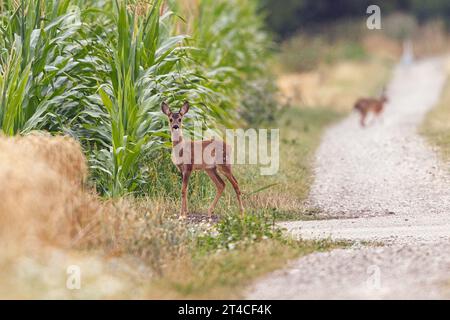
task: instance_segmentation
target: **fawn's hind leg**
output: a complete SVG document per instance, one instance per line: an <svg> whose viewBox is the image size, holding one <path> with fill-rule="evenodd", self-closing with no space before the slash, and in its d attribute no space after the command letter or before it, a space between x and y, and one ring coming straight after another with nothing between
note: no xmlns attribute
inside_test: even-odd
<svg viewBox="0 0 450 320"><path fill-rule="evenodd" d="M361 112L361 114L360 123L361 127L365 127L366 123L365 123L367 115L367 113L365 112Z"/></svg>
<svg viewBox="0 0 450 320"><path fill-rule="evenodd" d="M211 205L208 210L208 214L210 218L211 217L217 203L222 194L225 187L225 183L218 174L216 169L214 167L213 169L209 169L205 170L208 175L214 183L216 186L217 192L215 197Z"/></svg>
<svg viewBox="0 0 450 320"><path fill-rule="evenodd" d="M225 175L232 185L235 191L238 202L241 215L243 215L244 211L244 207L241 198L241 193L238 182L232 173L230 165L222 165L218 168L220 168L221 172Z"/></svg>

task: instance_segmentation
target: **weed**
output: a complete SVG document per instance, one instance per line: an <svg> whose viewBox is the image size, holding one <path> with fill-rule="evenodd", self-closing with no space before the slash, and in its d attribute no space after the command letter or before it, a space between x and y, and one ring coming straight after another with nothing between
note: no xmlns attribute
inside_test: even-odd
<svg viewBox="0 0 450 320"><path fill-rule="evenodd" d="M208 234L197 237L196 242L196 248L201 252L207 252L217 250L231 250L247 246L260 241L270 239L281 239L282 234L280 228L275 225L273 215L263 211L259 212L248 213L243 217L236 215L226 215L220 220Z"/></svg>

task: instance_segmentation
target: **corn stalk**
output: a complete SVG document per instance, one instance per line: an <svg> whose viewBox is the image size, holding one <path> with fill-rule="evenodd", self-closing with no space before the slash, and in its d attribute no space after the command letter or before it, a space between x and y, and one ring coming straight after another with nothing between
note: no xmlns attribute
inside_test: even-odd
<svg viewBox="0 0 450 320"><path fill-rule="evenodd" d="M69 6L69 0L54 1L46 0L30 0L12 1L3 1L3 10L0 17L0 128L6 134L26 133L33 129L54 128L60 128L58 117L53 111L56 106L61 107L69 96L76 90L76 84L72 82L71 74L76 73L77 64L73 58L77 49L74 42L80 26L79 11Z"/></svg>

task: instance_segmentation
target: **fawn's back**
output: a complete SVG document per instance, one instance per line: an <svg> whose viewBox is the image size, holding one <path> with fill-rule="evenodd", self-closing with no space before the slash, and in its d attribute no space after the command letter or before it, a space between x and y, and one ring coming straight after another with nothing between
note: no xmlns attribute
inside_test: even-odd
<svg viewBox="0 0 450 320"><path fill-rule="evenodd" d="M172 161L175 165L180 166L186 165L191 167L194 170L200 170L216 168L225 165L231 165L231 147L221 140L211 139L213 140L207 140L195 141L185 140L174 146L172 150Z"/></svg>
<svg viewBox="0 0 450 320"><path fill-rule="evenodd" d="M383 99L367 98L361 98L355 103L354 108L360 112L366 114L364 113L372 112L376 114L380 114L383 110L385 101Z"/></svg>

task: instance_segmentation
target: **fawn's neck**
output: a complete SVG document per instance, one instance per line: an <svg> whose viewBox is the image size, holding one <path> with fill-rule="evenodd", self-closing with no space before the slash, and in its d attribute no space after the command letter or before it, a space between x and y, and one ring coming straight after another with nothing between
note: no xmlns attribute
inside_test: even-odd
<svg viewBox="0 0 450 320"><path fill-rule="evenodd" d="M181 128L177 130L172 130L171 134L171 138L173 147L174 147L180 143L183 142L183 134Z"/></svg>

